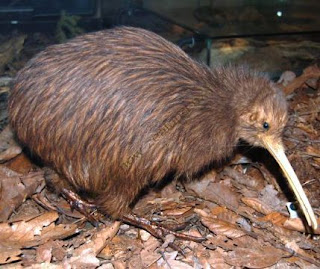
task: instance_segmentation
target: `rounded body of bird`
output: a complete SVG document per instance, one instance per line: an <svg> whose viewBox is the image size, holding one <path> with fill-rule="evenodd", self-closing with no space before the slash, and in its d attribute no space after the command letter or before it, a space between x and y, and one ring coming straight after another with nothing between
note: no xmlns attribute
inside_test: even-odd
<svg viewBox="0 0 320 269"><path fill-rule="evenodd" d="M178 47L155 34L138 28L120 27L113 29L87 34L75 38L63 44L50 46L32 59L27 64L17 75L9 101L10 122L20 141L43 160L47 165L53 167L76 192L88 195L102 211L114 217L118 217L125 213L140 191L149 184L156 183L169 174L192 176L213 162L218 163L230 156L240 137L246 139L247 128L241 128L241 119L256 102L271 102L274 107L275 121L281 127L273 130L279 137L286 121L286 107L284 97L267 78L242 68L229 67L212 70L194 61Z"/></svg>

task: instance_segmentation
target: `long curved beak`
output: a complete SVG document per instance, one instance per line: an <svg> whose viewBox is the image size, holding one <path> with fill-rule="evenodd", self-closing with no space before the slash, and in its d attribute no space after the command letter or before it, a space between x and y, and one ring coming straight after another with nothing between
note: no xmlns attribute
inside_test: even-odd
<svg viewBox="0 0 320 269"><path fill-rule="evenodd" d="M278 143L272 143L271 139L263 139L263 143L265 147L272 155L276 160L281 168L289 183L295 195L304 214L308 224L310 226L315 230L316 230L318 226L317 221L311 206L307 197L292 167L285 154L285 151L283 145Z"/></svg>

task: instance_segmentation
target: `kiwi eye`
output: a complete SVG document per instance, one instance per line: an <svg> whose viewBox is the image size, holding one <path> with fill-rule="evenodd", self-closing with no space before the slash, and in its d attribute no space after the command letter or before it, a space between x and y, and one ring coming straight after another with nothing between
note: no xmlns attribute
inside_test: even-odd
<svg viewBox="0 0 320 269"><path fill-rule="evenodd" d="M266 130L270 129L269 128L269 124L266 122L263 123L263 128Z"/></svg>

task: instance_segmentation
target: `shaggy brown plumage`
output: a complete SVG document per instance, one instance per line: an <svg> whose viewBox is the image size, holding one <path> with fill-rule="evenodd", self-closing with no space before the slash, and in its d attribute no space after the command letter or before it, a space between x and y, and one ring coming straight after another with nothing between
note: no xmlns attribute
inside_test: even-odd
<svg viewBox="0 0 320 269"><path fill-rule="evenodd" d="M127 212L131 204L143 188L149 184L158 182L168 175L186 175L190 178L212 162L219 163L231 155L240 138L262 147L261 136L268 136L277 141L281 142L281 134L287 120L286 103L284 96L266 77L242 68L229 67L212 70L194 61L178 47L159 36L146 30L126 27L112 29L83 35L62 44L50 46L31 60L18 74L9 101L10 122L20 141L62 176L64 180L61 185L68 183L77 193L89 195L102 211L116 218Z"/></svg>

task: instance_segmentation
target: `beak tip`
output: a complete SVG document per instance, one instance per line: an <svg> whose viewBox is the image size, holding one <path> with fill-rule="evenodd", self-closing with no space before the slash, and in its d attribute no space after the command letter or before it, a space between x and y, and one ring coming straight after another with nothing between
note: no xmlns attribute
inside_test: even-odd
<svg viewBox="0 0 320 269"><path fill-rule="evenodd" d="M318 224L317 219L314 214L306 214L305 216L308 224L314 231L318 229L319 225Z"/></svg>
<svg viewBox="0 0 320 269"><path fill-rule="evenodd" d="M317 230L319 226L317 222L318 221L314 221L312 224L312 226L313 230Z"/></svg>

